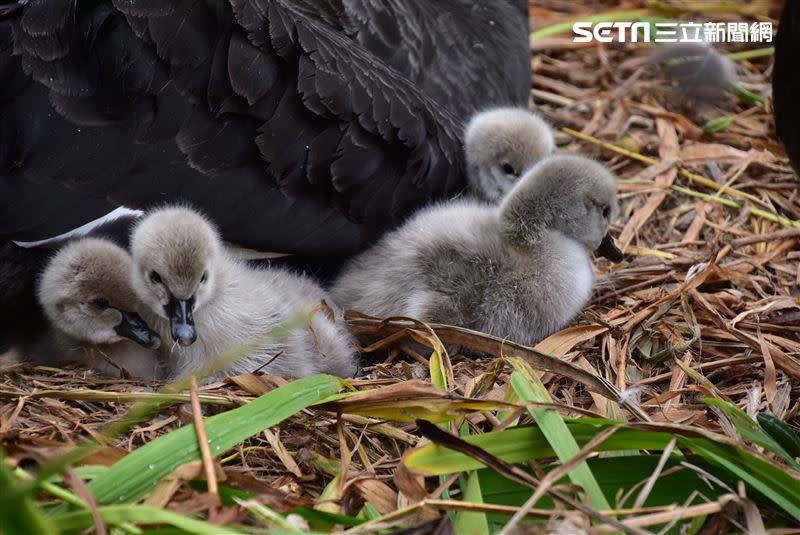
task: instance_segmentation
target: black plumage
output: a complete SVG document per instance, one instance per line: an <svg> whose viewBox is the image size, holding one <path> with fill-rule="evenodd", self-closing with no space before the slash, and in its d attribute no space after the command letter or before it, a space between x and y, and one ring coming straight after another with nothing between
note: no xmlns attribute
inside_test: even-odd
<svg viewBox="0 0 800 535"><path fill-rule="evenodd" d="M800 91L800 66L797 61L800 56L800 6L796 0L787 0L784 5L777 34L775 40L775 58L773 72L773 101L774 115L777 134L784 145L792 165L796 172L800 172L800 102L798 98Z"/></svg>
<svg viewBox="0 0 800 535"><path fill-rule="evenodd" d="M91 2L68 0L30 0L0 19L0 240L37 240L64 232L120 205L139 208L179 201L187 202L214 218L226 239L250 248L313 256L346 255L358 251L426 202L458 193L465 186L460 138L463 120L473 111L495 104L526 104L530 85L526 2L519 0L364 1L342 0L232 0L228 3L197 0L122 0Z"/></svg>
<svg viewBox="0 0 800 535"><path fill-rule="evenodd" d="M458 193L465 185L460 137L463 123L471 112L497 104L526 105L531 85L526 0L218 0L27 0L0 6L0 322L0 347L13 341L42 319L35 305L35 278L60 242L31 250L18 247L9 241L35 241L61 234L122 206L145 209L171 202L186 202L208 214L218 225L225 239L249 248L294 254L285 263L329 276L347 256L359 251L424 203ZM93 233L125 238L128 221L102 226Z"/></svg>

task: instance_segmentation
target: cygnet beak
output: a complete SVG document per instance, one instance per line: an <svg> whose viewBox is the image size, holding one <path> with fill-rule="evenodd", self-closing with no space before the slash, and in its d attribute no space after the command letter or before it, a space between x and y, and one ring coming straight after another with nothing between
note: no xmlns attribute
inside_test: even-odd
<svg viewBox="0 0 800 535"><path fill-rule="evenodd" d="M188 346L195 342L197 338L192 312L194 297L184 300L171 296L170 300L167 306L167 310L170 320L171 332L172 338L182 346Z"/></svg>
<svg viewBox="0 0 800 535"><path fill-rule="evenodd" d="M621 262L625 257L624 253L617 247L612 236L608 232L601 242L595 254L606 258L612 262L617 263Z"/></svg>
<svg viewBox="0 0 800 535"><path fill-rule="evenodd" d="M153 349L157 349L160 345L161 340L157 333L150 329L147 324L138 314L118 309L122 317L121 323L115 327L116 333L130 339L147 348Z"/></svg>

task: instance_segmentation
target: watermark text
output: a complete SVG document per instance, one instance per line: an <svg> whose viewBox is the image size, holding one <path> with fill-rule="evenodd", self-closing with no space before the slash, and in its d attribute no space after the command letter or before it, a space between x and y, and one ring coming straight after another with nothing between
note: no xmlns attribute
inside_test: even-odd
<svg viewBox="0 0 800 535"><path fill-rule="evenodd" d="M652 24L648 22L577 22L573 24L574 42L583 43L595 41L606 43L617 42L623 43L634 42L675 43L679 42L710 43L771 43L773 39L772 22L704 22L658 22Z"/></svg>

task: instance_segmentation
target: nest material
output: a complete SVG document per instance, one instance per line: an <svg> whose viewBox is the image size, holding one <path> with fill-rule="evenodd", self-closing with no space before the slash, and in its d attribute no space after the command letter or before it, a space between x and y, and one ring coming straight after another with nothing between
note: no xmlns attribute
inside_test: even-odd
<svg viewBox="0 0 800 535"><path fill-rule="evenodd" d="M599 280L594 300L574 323L537 346L603 378L623 394L623 404L642 409L653 421L686 424L732 436L736 433L697 399L714 392L752 415L767 408L797 429L800 386L799 225L790 221L800 219L799 183L774 135L770 105L754 106L731 96L715 107L692 108L675 98L671 86L643 60L650 50L642 44L577 46L566 36L534 40L534 108L555 125L561 150L589 155L605 163L619 178L621 211L611 231L631 258L620 266L598 261ZM322 410L308 410L216 457L227 485L254 492L277 511L317 503L327 483L341 470L345 473L332 509L354 514L367 499L383 514L399 508L395 476L400 456L419 441L414 423L392 423L356 415L337 416ZM121 416L132 401L153 397L160 384L104 378L79 369L58 370L10 364L0 376L0 435L12 464L48 458L74 445L82 437L95 436L111 421ZM401 385L430 376L426 352L420 350L420 336L431 331L418 327L416 336L390 336L382 325L357 318L353 322L364 345L371 345L364 377L353 383L359 387ZM491 400L504 399L511 370L499 359L452 355L452 394ZM188 395L172 395L175 403L84 461L88 464L110 464L133 449L192 420ZM545 373L542 379L566 413L615 416L613 404L589 389L575 374ZM245 375L198 390L208 413L240 404L283 383L279 378ZM534 30L573 16L608 10L608 2L570 3L553 0L537 3L531 14ZM741 83L755 93L769 93L770 57L738 62ZM197 488L184 483L160 498L162 504L185 513L209 508ZM727 130L711 134L701 128L708 120L723 116L733 118ZM470 426L497 426L487 415L470 415ZM483 351L492 344L479 336L471 340ZM743 15L729 14L726 19L747 20ZM227 521L242 520L241 509Z"/></svg>

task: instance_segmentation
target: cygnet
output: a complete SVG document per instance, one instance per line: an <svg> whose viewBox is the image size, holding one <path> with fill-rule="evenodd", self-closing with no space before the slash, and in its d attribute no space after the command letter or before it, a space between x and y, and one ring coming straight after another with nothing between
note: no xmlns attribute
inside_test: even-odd
<svg viewBox="0 0 800 535"><path fill-rule="evenodd" d="M87 363L102 373L112 373L115 368L102 357L103 354L136 377L151 379L160 377L160 367L156 350L161 342L159 336L149 328L138 312L140 304L131 284L131 258L125 250L107 240L87 238L75 241L65 246L50 260L42 274L38 286L38 300L52 328L53 347L40 351L34 360L46 363L58 363L71 360Z"/></svg>
<svg viewBox="0 0 800 535"><path fill-rule="evenodd" d="M300 377L316 373L331 373L345 378L356 372L355 344L350 332L326 291L310 279L276 268L255 269L231 256L224 248L215 227L199 213L185 207L168 207L151 212L135 227L131 237L131 250L134 261L133 280L136 291L151 313L146 317L166 341L163 349L177 376L200 372L224 351L241 349L245 354L206 380L253 371L269 363L263 370L283 376ZM299 316L305 317L305 324L281 339L266 340L269 331Z"/></svg>
<svg viewBox="0 0 800 535"><path fill-rule="evenodd" d="M615 210L616 183L613 176L600 164L579 156L559 155L547 158L528 171L497 206L466 198L423 209L399 229L387 235L373 247L350 261L332 289L333 298L343 307L378 316L407 316L430 322L457 325L531 345L563 327L575 317L591 297L593 279L592 250L617 262L623 258L607 231Z"/></svg>

